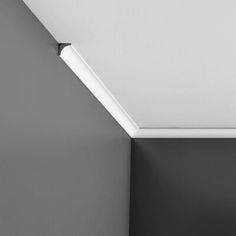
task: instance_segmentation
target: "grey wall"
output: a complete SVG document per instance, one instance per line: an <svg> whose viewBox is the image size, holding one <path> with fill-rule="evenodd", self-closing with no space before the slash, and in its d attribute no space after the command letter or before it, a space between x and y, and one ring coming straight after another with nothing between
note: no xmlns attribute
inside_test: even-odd
<svg viewBox="0 0 236 236"><path fill-rule="evenodd" d="M131 187L131 217L130 236L231 236L236 235L236 139L134 139L132 142Z"/></svg>
<svg viewBox="0 0 236 236"><path fill-rule="evenodd" d="M128 136L101 105L88 91L57 55L57 43L21 1L15 0L0 0L0 7L0 235L5 236L78 236L128 236L129 186L130 140Z"/></svg>

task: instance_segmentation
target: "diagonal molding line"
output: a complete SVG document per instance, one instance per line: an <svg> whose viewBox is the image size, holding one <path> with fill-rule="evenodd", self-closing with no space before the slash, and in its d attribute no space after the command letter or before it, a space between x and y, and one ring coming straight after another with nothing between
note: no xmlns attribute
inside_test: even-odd
<svg viewBox="0 0 236 236"><path fill-rule="evenodd" d="M236 138L236 128L225 128L221 127L217 128L212 127L207 128L201 127L196 128L192 127L185 128L179 127L178 128L174 127L159 128L157 127L138 127L138 126L112 94L109 90L92 69L73 46L72 44L68 43L59 43L58 46L58 54L62 59L68 66L85 85L90 91L100 102L128 134L132 138Z"/></svg>
<svg viewBox="0 0 236 236"><path fill-rule="evenodd" d="M114 118L129 135L130 137L134 136L138 129L138 126L125 110L115 98L109 90L99 78L89 65L85 61L75 48L71 44L67 43L59 43L58 46L58 54L62 59L76 75L85 85L90 91L100 102Z"/></svg>

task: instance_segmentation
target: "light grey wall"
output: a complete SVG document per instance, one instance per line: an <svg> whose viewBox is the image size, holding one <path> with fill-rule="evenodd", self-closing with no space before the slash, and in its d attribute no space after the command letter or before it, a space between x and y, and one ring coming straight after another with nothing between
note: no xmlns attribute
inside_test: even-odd
<svg viewBox="0 0 236 236"><path fill-rule="evenodd" d="M102 106L88 91L57 55L57 43L21 1L15 0L0 0L0 7L0 235L5 236L122 236L128 236L129 186L130 140L127 135Z"/></svg>
<svg viewBox="0 0 236 236"><path fill-rule="evenodd" d="M130 236L231 236L236 235L236 139L133 139L132 144L131 185L131 215Z"/></svg>

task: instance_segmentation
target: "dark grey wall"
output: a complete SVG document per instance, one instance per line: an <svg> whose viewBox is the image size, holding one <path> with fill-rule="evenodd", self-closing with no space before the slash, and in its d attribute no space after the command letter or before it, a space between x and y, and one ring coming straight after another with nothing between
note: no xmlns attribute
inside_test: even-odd
<svg viewBox="0 0 236 236"><path fill-rule="evenodd" d="M0 7L0 235L5 236L90 236L128 236L130 139L127 135L102 106L88 91L57 55L57 43L21 1L15 0L0 0Z"/></svg>
<svg viewBox="0 0 236 236"><path fill-rule="evenodd" d="M236 139L134 139L132 142L131 187L131 217L130 236L231 236L236 235Z"/></svg>

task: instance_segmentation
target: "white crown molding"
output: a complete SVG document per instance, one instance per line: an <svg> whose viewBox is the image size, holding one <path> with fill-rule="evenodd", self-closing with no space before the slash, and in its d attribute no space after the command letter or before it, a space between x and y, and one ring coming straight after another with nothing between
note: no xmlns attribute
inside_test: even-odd
<svg viewBox="0 0 236 236"><path fill-rule="evenodd" d="M72 45L68 44L59 44L59 54L62 59L77 76L85 85L91 92L101 103L128 134L132 138L236 138L236 128L208 128L210 129L204 128L140 128L119 103L108 89L91 68L85 61Z"/></svg>
<svg viewBox="0 0 236 236"><path fill-rule="evenodd" d="M160 128L162 129L155 128L153 129L141 128L137 130L133 136L133 138L236 138L236 129L232 128L228 129L220 128L209 129L205 128L192 128L194 129L188 128L169 128L171 129L165 128Z"/></svg>
<svg viewBox="0 0 236 236"><path fill-rule="evenodd" d="M62 59L77 76L85 85L91 92L101 103L128 134L132 138L138 129L137 125L128 114L111 93L108 89L91 68L85 61L78 52L72 45L68 44L59 44L59 54Z"/></svg>

